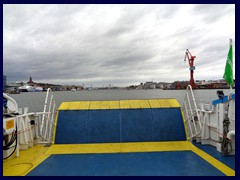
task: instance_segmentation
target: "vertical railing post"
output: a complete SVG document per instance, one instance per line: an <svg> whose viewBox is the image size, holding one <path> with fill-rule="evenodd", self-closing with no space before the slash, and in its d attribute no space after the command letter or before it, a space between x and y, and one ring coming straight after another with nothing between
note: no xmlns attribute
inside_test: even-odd
<svg viewBox="0 0 240 180"><path fill-rule="evenodd" d="M51 138L52 128L52 123L54 123L54 120L53 120L55 112L55 101L52 93L51 96L50 96L50 92L53 93L49 87L46 94L46 97L44 107L42 118L41 126L40 130L40 134L44 141L46 141L50 142ZM48 98L50 97L50 99Z"/></svg>
<svg viewBox="0 0 240 180"><path fill-rule="evenodd" d="M47 91L45 100L43 113L47 112L46 111L48 99L48 95L50 90L50 88L48 88ZM42 119L40 131L40 133L41 137L43 134L43 130L44 126L43 128L45 119L45 114L43 114Z"/></svg>
<svg viewBox="0 0 240 180"><path fill-rule="evenodd" d="M200 119L200 118L197 107L195 98L193 93L192 88L189 84L187 87L185 96L183 104L185 114L187 118L186 121L187 130L190 131L190 136L187 138L190 139L194 137L200 133L201 133L202 129L202 125ZM197 120L195 120L195 116L196 118L197 116ZM194 129L194 133L193 131ZM196 113L196 116L195 115Z"/></svg>

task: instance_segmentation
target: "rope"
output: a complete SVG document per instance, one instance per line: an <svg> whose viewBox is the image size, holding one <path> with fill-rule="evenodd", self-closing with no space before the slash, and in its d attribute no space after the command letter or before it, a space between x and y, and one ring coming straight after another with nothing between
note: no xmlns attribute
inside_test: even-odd
<svg viewBox="0 0 240 180"><path fill-rule="evenodd" d="M223 135L222 147L222 151L224 155L227 155L232 152L232 147L231 140L230 140L226 137L228 132L229 132L228 128L230 123L228 118L226 118L225 120L224 118L223 125L223 133L224 137ZM230 152L228 149L228 145L230 145Z"/></svg>

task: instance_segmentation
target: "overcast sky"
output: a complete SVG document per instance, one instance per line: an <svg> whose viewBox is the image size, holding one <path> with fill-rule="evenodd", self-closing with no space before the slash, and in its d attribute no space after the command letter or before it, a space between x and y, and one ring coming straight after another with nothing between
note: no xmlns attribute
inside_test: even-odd
<svg viewBox="0 0 240 180"><path fill-rule="evenodd" d="M195 63L196 69L194 76L194 80L211 79L218 79L222 78L229 48L229 38L233 38L233 48L235 52L235 5L209 5L163 5L159 4L147 5L83 5L9 5L3 5L3 72L7 77L7 81L22 81L27 82L30 76L37 82L74 85L97 86L107 86L111 84L115 86L126 86L148 81L165 82L171 82L177 80L189 80L189 66L184 61L185 52L188 48L192 54L196 56Z"/></svg>

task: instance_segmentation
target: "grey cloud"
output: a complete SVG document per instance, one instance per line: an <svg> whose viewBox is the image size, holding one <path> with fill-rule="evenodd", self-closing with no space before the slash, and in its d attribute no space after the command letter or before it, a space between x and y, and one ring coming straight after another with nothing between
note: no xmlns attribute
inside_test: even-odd
<svg viewBox="0 0 240 180"><path fill-rule="evenodd" d="M133 65L133 66L140 62L142 63L147 60L154 56L154 55L144 51L135 53L137 52L130 53L132 52L127 52L119 53L118 56L111 60L103 62L101 66L126 66Z"/></svg>
<svg viewBox="0 0 240 180"><path fill-rule="evenodd" d="M169 20L176 15L176 13L185 5L174 5L168 6L170 5L164 5L158 12L157 16L158 20L162 20L162 18Z"/></svg>
<svg viewBox="0 0 240 180"><path fill-rule="evenodd" d="M197 57L195 62L197 67L196 74L203 78L208 69L207 67L212 66L222 74L219 69L221 68L221 62L226 59L228 48L228 39L230 35L234 37L234 30L226 30L225 35L213 31L214 23L197 25L193 25L183 18L183 22L177 22L176 18L185 7L184 5L4 5L4 37L3 50L4 54L3 63L3 71L7 76L9 81L27 81L31 75L34 81L38 81L66 84L81 84L83 83L96 86L102 86L103 84L128 85L151 80L160 81L171 81L188 79L189 74L188 65L183 62L186 48L190 50ZM222 22L224 17L229 18L234 17L234 12L231 11L232 6L221 6L224 10L206 5L207 6L196 5L189 15L189 18L201 17L205 23L211 22L213 17L214 12L219 16L218 21ZM217 34L213 38L212 34ZM169 26L170 23L175 26Z"/></svg>
<svg viewBox="0 0 240 180"><path fill-rule="evenodd" d="M227 15L233 15L233 12L235 8L235 5L231 4L198 4L200 5L195 5L194 9L192 11L193 14L201 15L204 22L209 23L214 23L222 18Z"/></svg>

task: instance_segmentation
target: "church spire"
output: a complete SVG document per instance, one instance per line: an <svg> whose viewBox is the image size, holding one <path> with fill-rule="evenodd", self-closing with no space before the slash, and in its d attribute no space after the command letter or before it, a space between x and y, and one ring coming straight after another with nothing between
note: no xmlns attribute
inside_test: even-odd
<svg viewBox="0 0 240 180"><path fill-rule="evenodd" d="M28 83L29 84L33 84L35 82L32 81L32 77L30 76Z"/></svg>

